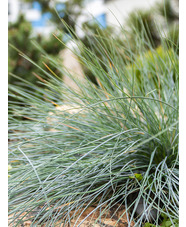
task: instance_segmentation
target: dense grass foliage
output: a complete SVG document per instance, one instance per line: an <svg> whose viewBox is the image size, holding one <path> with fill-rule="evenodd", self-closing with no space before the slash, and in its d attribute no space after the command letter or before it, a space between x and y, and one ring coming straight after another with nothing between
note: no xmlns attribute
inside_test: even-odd
<svg viewBox="0 0 186 227"><path fill-rule="evenodd" d="M46 89L36 86L24 80L25 86L10 85L10 97L15 94L20 103L25 103L24 108L10 101L9 132L10 145L9 150L9 162L13 168L9 171L9 212L11 216L11 222L16 226L21 223L24 218L31 220L34 226L44 223L48 226L55 226L58 220L65 226L75 219L74 226L80 226L87 218L81 218L83 212L91 205L95 204L95 210L99 210L101 216L94 222L101 223L106 212L117 204L126 208L121 216L127 214L128 226L135 220L135 226L147 225L151 227L150 222L156 226L162 222L174 226L178 226L178 130L179 89L178 85L179 65L177 52L161 40L161 45L157 49L153 49L150 41L136 36L136 48L140 48L137 54L132 53L130 46L126 48L111 35L110 36L94 40L95 46L102 57L101 61L92 51L82 44L78 44L81 51L76 53L82 64L96 77L97 85L85 77L83 81L75 80L80 90L72 90L52 71L47 71L39 66ZM136 212L139 200L143 199L145 209L142 214L137 216ZM61 73L72 77L66 68L54 63ZM146 214L150 210L154 210L157 214L155 218L151 218ZM18 120L17 116L22 116L25 120ZM34 64L28 57L24 57ZM132 202L128 201L132 197Z"/></svg>

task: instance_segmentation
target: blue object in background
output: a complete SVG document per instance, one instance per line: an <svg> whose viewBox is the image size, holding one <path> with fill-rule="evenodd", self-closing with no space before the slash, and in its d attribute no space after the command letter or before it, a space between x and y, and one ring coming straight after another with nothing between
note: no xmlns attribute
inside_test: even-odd
<svg viewBox="0 0 186 227"><path fill-rule="evenodd" d="M39 20L37 20L31 21L33 28L41 27L45 27L47 25L47 21L51 19L51 13L47 12L42 14L41 10L42 12L42 10L41 6L39 2L33 2L32 6L34 10L35 9L38 10L41 14L41 16Z"/></svg>
<svg viewBox="0 0 186 227"><path fill-rule="evenodd" d="M47 25L47 21L49 21L50 20L52 16L50 12L47 12L42 14L42 8L40 3L36 1L32 3L32 8L39 11L41 15L40 19L39 20L35 20L31 21L33 28L41 27L45 27ZM107 27L106 18L106 14L104 13L102 14L101 14L96 17L95 18L95 22L103 29ZM65 11L65 4L61 3L59 3L55 5L57 12L58 12L60 17L63 18L65 14L64 9Z"/></svg>
<svg viewBox="0 0 186 227"><path fill-rule="evenodd" d="M31 22L33 27L35 28L38 27L45 27L47 25L47 21L51 18L51 13L44 13L44 15L43 13L40 19L40 20L33 21Z"/></svg>
<svg viewBox="0 0 186 227"><path fill-rule="evenodd" d="M107 27L106 18L106 14L102 14L100 15L96 17L95 16L96 22L96 24L97 22L100 27L101 28L106 28Z"/></svg>
<svg viewBox="0 0 186 227"><path fill-rule="evenodd" d="M63 3L57 3L56 5L56 9L58 13L60 18L63 18L65 15L64 11L65 9L65 4Z"/></svg>
<svg viewBox="0 0 186 227"><path fill-rule="evenodd" d="M56 6L56 10L59 11L66 9L65 8L65 4L63 3L57 3Z"/></svg>
<svg viewBox="0 0 186 227"><path fill-rule="evenodd" d="M36 9L41 12L42 9L40 3L35 1L35 3L34 1L32 5L33 9Z"/></svg>

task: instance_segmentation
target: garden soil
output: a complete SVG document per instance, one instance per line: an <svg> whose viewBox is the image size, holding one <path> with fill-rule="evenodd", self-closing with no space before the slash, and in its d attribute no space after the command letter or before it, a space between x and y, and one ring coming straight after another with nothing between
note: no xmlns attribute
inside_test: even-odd
<svg viewBox="0 0 186 227"><path fill-rule="evenodd" d="M118 204L113 207L104 214L102 216L101 221L99 218L100 213L98 208L95 212L91 212L96 208L96 206L92 206L87 209L82 214L78 221L74 220L72 220L70 224L65 224L67 225L62 224L61 220L55 223L54 227L79 227L77 226L84 227L130 227L128 226L127 215L123 214L125 209L123 205ZM28 221L28 217L29 216L25 217L24 216L22 223L18 226L21 227L27 227L34 226L32 222L33 221ZM40 224L42 225L37 225L37 227L43 227L50 226L47 224ZM135 222L131 222L131 227L133 227ZM13 227L15 225L11 224L10 223L9 227ZM24 219L27 219L27 221L25 220L24 222ZM91 214L91 215L88 214L92 213ZM84 221L83 222L83 223L80 222Z"/></svg>

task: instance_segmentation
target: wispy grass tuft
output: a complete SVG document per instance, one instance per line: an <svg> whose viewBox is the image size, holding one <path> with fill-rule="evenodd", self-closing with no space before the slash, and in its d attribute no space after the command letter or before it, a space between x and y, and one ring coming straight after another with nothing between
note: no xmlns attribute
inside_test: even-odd
<svg viewBox="0 0 186 227"><path fill-rule="evenodd" d="M168 220L174 227L178 222L178 167L178 110L179 106L178 93L178 54L162 40L160 46L154 49L149 41L141 37L141 42L136 45L139 51L134 54L129 46L120 44L113 36L102 37L98 35L93 39L101 58L81 43L77 44L80 50L77 54L81 63L96 77L97 85L91 82L86 76L80 81L75 80L80 90L72 90L57 77L46 67L40 68L43 80L39 83L45 83L45 90L24 80L25 87L10 85L10 96L17 96L18 103L10 102L9 151L9 162L11 166L9 181L9 213L11 217L10 222L16 226L26 219L31 220L33 227L43 223L47 226L54 226L61 223L61 226L81 226L91 213L84 217L83 213L88 207L95 205L93 212L97 210L100 214L95 223L101 223L109 209L114 208L113 216L117 210L114 205L126 206L116 224L116 227L123 215L127 216L128 226L135 222L135 226L140 226L144 223L150 222L157 226L164 220ZM145 207L142 215L136 215L137 205L142 197ZM59 71L64 75L72 76L65 67L54 61ZM154 209L157 214L155 218L149 218L147 214L149 209ZM24 102L24 106L17 105ZM33 61L25 56L26 60ZM125 41L130 44L130 39ZM25 119L20 120L19 116ZM104 45L106 40L108 45Z"/></svg>

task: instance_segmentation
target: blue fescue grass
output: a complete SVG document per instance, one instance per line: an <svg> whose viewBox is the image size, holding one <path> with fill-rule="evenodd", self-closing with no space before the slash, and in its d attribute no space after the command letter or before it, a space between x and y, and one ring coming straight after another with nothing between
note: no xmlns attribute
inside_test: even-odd
<svg viewBox="0 0 186 227"><path fill-rule="evenodd" d="M45 89L22 80L26 87L9 85L10 96L16 95L18 102L10 102L10 124L9 129L10 133L9 160L12 166L9 179L9 212L14 215L11 220L17 227L25 215L32 220L33 226L44 223L48 226L54 226L59 219L63 225L75 220L74 226L80 226L86 218L81 218L82 213L92 204L96 204L95 210L100 210L100 217L95 223L100 221L108 210L116 204L126 205L122 215L127 214L128 226L135 220L135 226L139 226L148 221L143 219L143 215L136 217L137 203L142 196L147 207L155 208L157 212L157 218L151 222L157 226L160 217L166 217L174 227L178 222L178 187L179 183L178 176L178 114L179 100L178 94L179 90L178 83L179 65L177 53L163 42L157 49L153 49L150 42L147 51L147 43L143 44L143 39L139 41L137 35L138 53L133 53L130 47L118 42L113 36L101 38L101 34L93 40L102 57L101 60L89 49L81 43L78 44L80 50L77 54L81 63L90 70L97 80L98 85L93 84L86 76L82 82L74 79L80 90L72 90L50 71L46 68L41 68L41 76ZM53 62L61 73L73 77L64 67L54 60ZM132 204L128 204L128 196L134 193L138 194ZM60 110L60 106L68 106L67 110ZM105 39L110 46L105 45ZM32 62L28 57L23 57ZM24 104L24 106L17 105L20 103ZM126 41L129 45L130 40Z"/></svg>

